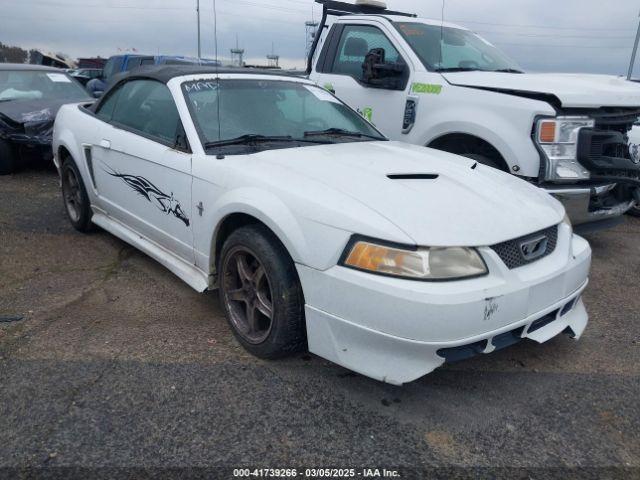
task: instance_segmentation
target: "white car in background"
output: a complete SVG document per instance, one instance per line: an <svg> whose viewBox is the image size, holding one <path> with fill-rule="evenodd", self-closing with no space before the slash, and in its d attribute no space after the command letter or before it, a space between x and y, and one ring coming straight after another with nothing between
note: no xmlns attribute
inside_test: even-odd
<svg viewBox="0 0 640 480"><path fill-rule="evenodd" d="M94 105L69 105L62 108L55 123L54 150L68 216L76 229L86 232L94 223L149 254L198 291L218 288L230 324L241 345L261 358L275 358L305 349L362 374L393 384L409 383L445 363L495 351L526 338L542 343L563 332L578 339L589 321L581 296L587 285L592 251L586 241L574 234L560 203L540 189L470 159L452 160L452 154L386 140L376 129L334 96L305 79L235 70L213 70L200 67L162 67L123 77Z"/></svg>

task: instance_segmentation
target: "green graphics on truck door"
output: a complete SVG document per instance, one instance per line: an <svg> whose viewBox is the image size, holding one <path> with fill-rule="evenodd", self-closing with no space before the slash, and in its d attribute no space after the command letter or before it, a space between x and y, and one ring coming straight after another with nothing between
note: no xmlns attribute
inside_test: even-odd
<svg viewBox="0 0 640 480"><path fill-rule="evenodd" d="M359 108L357 109L358 113L364 118L371 123L373 123L372 118L373 120L373 109L370 107L365 107L361 109Z"/></svg>
<svg viewBox="0 0 640 480"><path fill-rule="evenodd" d="M443 89L442 85L436 84L414 83L413 84L411 89L412 93L423 94L432 94L439 95Z"/></svg>

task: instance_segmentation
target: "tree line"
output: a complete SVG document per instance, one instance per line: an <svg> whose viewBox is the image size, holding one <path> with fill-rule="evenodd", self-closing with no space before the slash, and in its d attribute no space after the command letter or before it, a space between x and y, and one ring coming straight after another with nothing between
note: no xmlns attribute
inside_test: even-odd
<svg viewBox="0 0 640 480"><path fill-rule="evenodd" d="M30 52L17 46L11 46L0 42L0 62L5 63L27 63L29 56Z"/></svg>

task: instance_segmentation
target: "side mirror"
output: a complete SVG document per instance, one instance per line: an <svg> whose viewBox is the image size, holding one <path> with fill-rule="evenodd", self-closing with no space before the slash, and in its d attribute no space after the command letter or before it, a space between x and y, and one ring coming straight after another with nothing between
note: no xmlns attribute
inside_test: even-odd
<svg viewBox="0 0 640 480"><path fill-rule="evenodd" d="M400 62L386 62L386 51L382 48L377 48L369 51L365 58L363 65L363 82L374 87L399 90L404 88L407 65Z"/></svg>

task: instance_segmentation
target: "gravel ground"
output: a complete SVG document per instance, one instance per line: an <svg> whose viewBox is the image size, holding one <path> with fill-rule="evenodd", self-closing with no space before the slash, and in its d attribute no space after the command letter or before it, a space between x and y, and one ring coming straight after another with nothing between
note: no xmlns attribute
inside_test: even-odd
<svg viewBox="0 0 640 480"><path fill-rule="evenodd" d="M369 380L309 354L273 363L251 357L234 341L215 293L199 295L155 262L104 231L85 236L74 231L65 218L55 173L44 170L29 170L0 180L0 315L23 315L20 321L0 324L0 477L53 476L155 478L161 475L206 478L232 478L233 467L358 467L398 468L404 479L426 475L541 478L640 477L640 295L636 292L640 262L640 220L630 218L624 226L588 237L594 250L592 282L584 297L592 320L580 342L561 336L543 345L525 342L500 352L444 367L418 381L399 388Z"/></svg>

